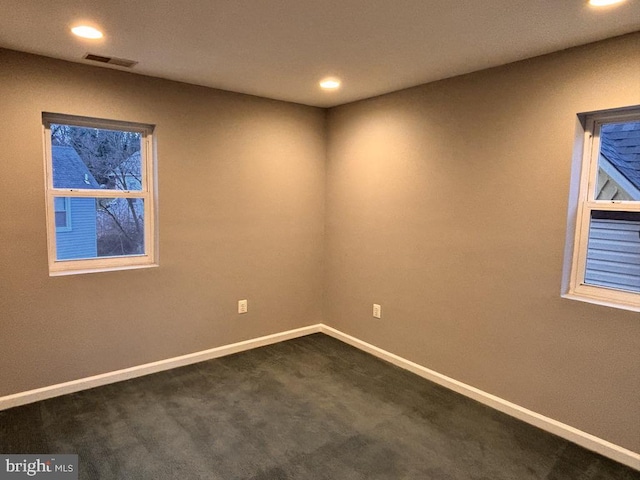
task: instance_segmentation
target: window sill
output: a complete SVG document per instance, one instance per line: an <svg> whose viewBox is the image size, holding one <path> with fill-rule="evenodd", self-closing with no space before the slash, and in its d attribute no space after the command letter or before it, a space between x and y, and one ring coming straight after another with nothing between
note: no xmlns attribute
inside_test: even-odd
<svg viewBox="0 0 640 480"><path fill-rule="evenodd" d="M105 272L128 270L140 269L149 268L155 268L160 266L156 262L151 264L130 265L126 266L115 266L105 267L86 269L74 269L54 271L50 271L49 274L50 277L66 276L70 275L85 274Z"/></svg>
<svg viewBox="0 0 640 480"><path fill-rule="evenodd" d="M563 294L560 296L567 299L580 301L603 306L625 310L636 312L640 312L640 305L621 302L616 302L611 300L572 292L573 293L569 293Z"/></svg>

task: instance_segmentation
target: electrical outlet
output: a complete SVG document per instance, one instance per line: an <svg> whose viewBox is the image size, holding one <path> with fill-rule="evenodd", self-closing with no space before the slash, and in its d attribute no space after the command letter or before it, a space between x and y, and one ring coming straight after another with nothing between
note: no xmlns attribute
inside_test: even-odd
<svg viewBox="0 0 640 480"><path fill-rule="evenodd" d="M378 304L373 304L373 317L376 318L380 319L381 317L381 306Z"/></svg>
<svg viewBox="0 0 640 480"><path fill-rule="evenodd" d="M238 313L241 314L247 313L248 309L248 303L246 299L242 300L239 300L238 303Z"/></svg>

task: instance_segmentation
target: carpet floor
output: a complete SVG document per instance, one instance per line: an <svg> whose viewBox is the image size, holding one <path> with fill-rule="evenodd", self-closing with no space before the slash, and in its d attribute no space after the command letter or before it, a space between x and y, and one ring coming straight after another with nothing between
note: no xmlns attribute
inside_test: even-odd
<svg viewBox="0 0 640 480"><path fill-rule="evenodd" d="M346 480L405 479L450 480L640 480L640 473L441 387L320 333L262 348L10 409L0 412L0 454L79 454L79 479L168 480L210 479L215 480Z"/></svg>

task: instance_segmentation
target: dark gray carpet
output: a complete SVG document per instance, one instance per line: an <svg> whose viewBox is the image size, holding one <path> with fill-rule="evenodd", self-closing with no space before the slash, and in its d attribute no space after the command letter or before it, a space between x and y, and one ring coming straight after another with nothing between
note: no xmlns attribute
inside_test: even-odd
<svg viewBox="0 0 640 480"><path fill-rule="evenodd" d="M324 335L317 334L263 348L0 412L0 453L79 453L80 479L187 479L256 480L314 479L347 480L354 479L521 480L640 480L639 473L447 390Z"/></svg>

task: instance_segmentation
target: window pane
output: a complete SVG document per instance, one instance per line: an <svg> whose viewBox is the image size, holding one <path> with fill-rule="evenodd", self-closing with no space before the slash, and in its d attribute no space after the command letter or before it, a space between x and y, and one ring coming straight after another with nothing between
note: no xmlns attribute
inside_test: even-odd
<svg viewBox="0 0 640 480"><path fill-rule="evenodd" d="M55 214L55 224L56 228L62 228L67 227L67 212L65 211L56 211Z"/></svg>
<svg viewBox="0 0 640 480"><path fill-rule="evenodd" d="M135 255L144 254L144 200L137 198L119 198L109 199L101 198L96 200L97 216L97 251L99 257L110 256Z"/></svg>
<svg viewBox="0 0 640 480"><path fill-rule="evenodd" d="M606 124L601 127L600 136L600 149L598 161L598 178L595 195L596 200L611 200L640 201L640 122L626 122Z"/></svg>
<svg viewBox="0 0 640 480"><path fill-rule="evenodd" d="M137 198L113 198L71 197L70 202L70 212L71 228L66 231L56 231L56 254L57 260L85 259L91 258L136 255L144 254L144 200Z"/></svg>
<svg viewBox="0 0 640 480"><path fill-rule="evenodd" d="M54 210L57 214L57 212L66 211L65 201L65 197L54 197Z"/></svg>
<svg viewBox="0 0 640 480"><path fill-rule="evenodd" d="M140 151L141 145L141 133L81 127L58 124L52 124L51 129L53 188L136 190L141 190L142 170Z"/></svg>
<svg viewBox="0 0 640 480"><path fill-rule="evenodd" d="M605 287L634 292L640 292L640 212L592 211L590 221L585 279L586 284Z"/></svg>
<svg viewBox="0 0 640 480"><path fill-rule="evenodd" d="M70 199L63 197L54 197L54 212L55 226L58 231L62 229L67 230L71 228L70 221Z"/></svg>

